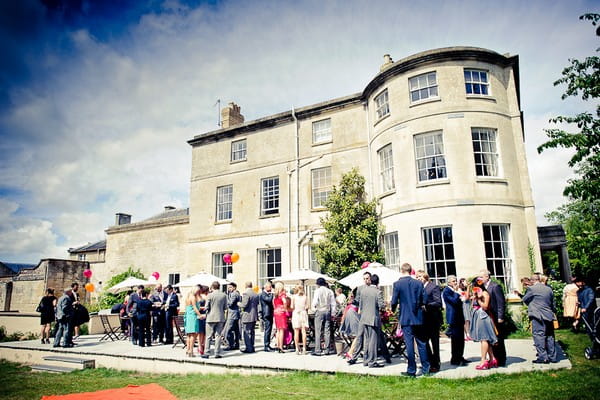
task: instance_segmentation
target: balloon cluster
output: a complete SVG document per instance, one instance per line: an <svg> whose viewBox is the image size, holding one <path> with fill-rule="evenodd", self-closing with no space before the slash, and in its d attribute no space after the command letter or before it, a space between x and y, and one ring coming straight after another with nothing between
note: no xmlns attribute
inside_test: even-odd
<svg viewBox="0 0 600 400"><path fill-rule="evenodd" d="M238 253L233 253L231 254L227 253L223 255L223 261L225 264L229 264L236 263L238 260L239 262L240 257Z"/></svg>
<svg viewBox="0 0 600 400"><path fill-rule="evenodd" d="M92 274L92 273L91 269L85 269L83 272L83 276L88 279L91 278Z"/></svg>
<svg viewBox="0 0 600 400"><path fill-rule="evenodd" d="M95 289L94 285L91 283L86 283L84 287L87 292L93 292Z"/></svg>

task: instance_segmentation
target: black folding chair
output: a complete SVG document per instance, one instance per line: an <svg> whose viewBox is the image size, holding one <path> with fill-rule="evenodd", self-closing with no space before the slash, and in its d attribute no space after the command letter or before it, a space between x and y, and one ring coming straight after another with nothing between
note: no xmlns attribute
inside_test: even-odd
<svg viewBox="0 0 600 400"><path fill-rule="evenodd" d="M120 339L118 329L120 329L120 327L112 327L110 323L109 316L110 315L107 315L99 314L100 319L104 330L104 334L100 341L107 340L115 341Z"/></svg>
<svg viewBox="0 0 600 400"><path fill-rule="evenodd" d="M177 333L177 339L174 343L172 347L173 348L175 348L179 343L183 344L183 348L185 349L187 347L184 320L184 316L182 315L177 315L173 320L174 325Z"/></svg>

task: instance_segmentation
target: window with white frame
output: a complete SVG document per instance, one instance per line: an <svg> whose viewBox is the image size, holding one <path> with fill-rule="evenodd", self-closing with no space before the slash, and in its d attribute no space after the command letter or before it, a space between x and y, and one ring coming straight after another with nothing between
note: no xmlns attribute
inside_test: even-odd
<svg viewBox="0 0 600 400"><path fill-rule="evenodd" d="M224 279L226 279L228 274L233 273L233 264L226 264L223 259L224 255L233 253L231 251L212 253L212 274L217 277Z"/></svg>
<svg viewBox="0 0 600 400"><path fill-rule="evenodd" d="M399 271L400 265L399 244L397 231L392 233L388 233L383 236L383 240L385 259L386 266Z"/></svg>
<svg viewBox="0 0 600 400"><path fill-rule="evenodd" d="M410 78L409 81L410 101L414 103L431 98L435 98L438 97L438 88L436 76L436 71L424 74Z"/></svg>
<svg viewBox="0 0 600 400"><path fill-rule="evenodd" d="M472 128L472 141L476 174L478 176L487 177L485 176L495 177L499 176L498 165L498 154L496 140L496 130L487 128Z"/></svg>
<svg viewBox="0 0 600 400"><path fill-rule="evenodd" d="M263 216L277 214L279 213L279 176L274 176L276 177L265 178L261 180L261 215Z"/></svg>
<svg viewBox="0 0 600 400"><path fill-rule="evenodd" d="M319 143L328 142L332 140L331 126L331 118L313 122L312 127L313 143Z"/></svg>
<svg viewBox="0 0 600 400"><path fill-rule="evenodd" d="M85 261L86 259L86 255L85 253L82 253L78 254L78 260L81 261Z"/></svg>
<svg viewBox="0 0 600 400"><path fill-rule="evenodd" d="M227 221L232 219L232 203L233 189L233 185L225 185L217 188L217 205L216 209L217 221Z"/></svg>
<svg viewBox="0 0 600 400"><path fill-rule="evenodd" d="M261 288L268 281L281 276L282 271L281 254L281 248L270 248L268 249L258 249L258 284Z"/></svg>
<svg viewBox="0 0 600 400"><path fill-rule="evenodd" d="M326 167L322 168L314 169L311 171L312 191L312 208L317 208L324 207L328 199L330 193L332 189L331 176L331 167Z"/></svg>
<svg viewBox="0 0 600 400"><path fill-rule="evenodd" d="M488 72L483 70L471 69L465 69L464 72L466 91L467 94L482 95L490 95L488 76Z"/></svg>
<svg viewBox="0 0 600 400"><path fill-rule="evenodd" d="M419 182L444 178L447 178L447 173L444 153L443 136L441 131L415 135L414 139L416 158L416 163L418 178Z"/></svg>
<svg viewBox="0 0 600 400"><path fill-rule="evenodd" d="M504 283L506 287L510 286L510 267L509 234L509 224L483 224L483 236L485 248L487 269L491 276Z"/></svg>
<svg viewBox="0 0 600 400"><path fill-rule="evenodd" d="M242 140L235 141L231 143L231 161L233 162L246 160L247 150L247 146L246 139L242 139Z"/></svg>
<svg viewBox="0 0 600 400"><path fill-rule="evenodd" d="M381 187L383 193L393 190L395 188L394 177L392 146L390 143L378 151L380 169Z"/></svg>
<svg viewBox="0 0 600 400"><path fill-rule="evenodd" d="M180 274L178 273L169 273L168 276L168 284L174 286L180 282Z"/></svg>
<svg viewBox="0 0 600 400"><path fill-rule="evenodd" d="M453 244L452 226L443 226L439 227L422 228L422 232L425 260L425 265L426 271L433 282L439 285L445 281L448 275L456 275L456 265Z"/></svg>
<svg viewBox="0 0 600 400"><path fill-rule="evenodd" d="M377 119L380 119L386 116L390 113L388 96L388 92L386 88L381 94L377 95L374 99L376 110L377 115Z"/></svg>
<svg viewBox="0 0 600 400"><path fill-rule="evenodd" d="M310 246L309 247L309 268L314 271L320 273L320 267L317 260L316 253L316 245L312 245Z"/></svg>

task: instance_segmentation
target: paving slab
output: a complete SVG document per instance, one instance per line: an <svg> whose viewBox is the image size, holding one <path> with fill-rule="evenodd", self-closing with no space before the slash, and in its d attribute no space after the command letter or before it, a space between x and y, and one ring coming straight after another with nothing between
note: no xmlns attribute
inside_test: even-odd
<svg viewBox="0 0 600 400"><path fill-rule="evenodd" d="M216 373L269 374L296 371L306 371L320 373L343 373L382 376L394 376L406 371L407 364L405 358L396 356L392 358L392 363L380 368L368 368L359 363L350 366L342 357L335 355L323 356L299 355L291 351L282 354L275 352L263 352L261 346L256 346L258 352L249 354L238 351L223 352L223 358L202 358L196 353L194 357L188 357L181 345L174 348L170 345L154 345L150 347L134 346L130 341L99 341L101 335L81 336L73 348L53 348L52 345L42 344L35 340L0 343L0 358L28 364L39 362L47 355L79 357L96 360L96 368L100 367L156 373ZM560 348L560 362L552 364L532 364L535 357L535 350L531 339L514 339L506 340L508 358L506 367L480 371L475 369L480 356L480 344L473 342L466 342L464 355L471 363L466 366L450 366L450 341L446 338L440 338L441 371L431 376L439 378L474 378L498 373L503 374L570 368L573 366Z"/></svg>

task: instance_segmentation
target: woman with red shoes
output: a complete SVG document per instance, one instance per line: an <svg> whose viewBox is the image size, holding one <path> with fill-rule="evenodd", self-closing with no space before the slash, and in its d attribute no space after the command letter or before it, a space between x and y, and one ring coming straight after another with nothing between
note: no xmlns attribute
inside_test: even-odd
<svg viewBox="0 0 600 400"><path fill-rule="evenodd" d="M479 277L473 280L472 285L473 285L471 298L473 311L472 309L470 328L470 336L473 340L481 343L481 361L475 368L478 370L486 370L493 367L497 367L498 363L493 354L492 346L498 341L496 330L492 319L488 312L490 301L490 294L485 290L484 280Z"/></svg>

